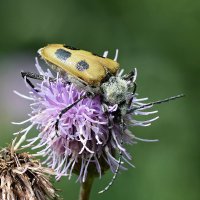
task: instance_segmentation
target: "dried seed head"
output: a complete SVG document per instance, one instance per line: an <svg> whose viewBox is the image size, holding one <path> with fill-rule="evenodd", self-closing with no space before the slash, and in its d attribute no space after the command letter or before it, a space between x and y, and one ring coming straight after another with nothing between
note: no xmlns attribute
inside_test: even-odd
<svg viewBox="0 0 200 200"><path fill-rule="evenodd" d="M49 175L53 175L53 171L48 168L42 167L38 160L34 160L32 156L26 152L19 153L14 150L14 145L12 144L11 146L4 148L0 150L0 199L3 200L46 200L59 199L53 186L49 180Z"/></svg>

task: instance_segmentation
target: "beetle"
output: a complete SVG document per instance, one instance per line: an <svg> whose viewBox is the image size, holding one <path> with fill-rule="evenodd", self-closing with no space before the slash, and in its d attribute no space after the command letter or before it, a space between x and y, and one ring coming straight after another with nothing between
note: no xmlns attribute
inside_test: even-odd
<svg viewBox="0 0 200 200"><path fill-rule="evenodd" d="M92 98L96 96L96 95L100 95L102 102L102 108L108 117L109 131L111 131L112 127L112 121L115 120L120 124L122 136L126 126L123 120L123 116L130 112L134 112L135 110L150 106L164 102L181 97L180 95L163 100L154 102L144 105L140 107L132 108L132 100L136 91L136 79L137 73L136 68L128 74L123 75L119 70L119 64L117 61L117 56L118 52L117 50L114 60L107 58L106 53L102 56L83 50L61 44L50 44L38 50L38 52L43 60L54 69L60 73L66 83L74 83L79 89L85 90L85 94L73 103L71 105L67 105L58 115L55 125L56 135L59 129L59 121L64 113L65 113L80 101L85 98ZM26 79L27 83L35 90L34 86L28 78L32 78L42 80L45 78L41 75L28 72L22 72L22 77ZM120 167L121 162L122 154L121 150L119 148L119 155L118 166L111 181L110 182L107 187L98 193L102 193L107 190L111 186L117 175ZM110 118L108 110L108 106L117 104L116 116L114 119ZM57 80L53 78L50 78L49 81L55 82ZM105 144L105 149L107 148Z"/></svg>
<svg viewBox="0 0 200 200"><path fill-rule="evenodd" d="M71 75L82 80L89 85L94 86L99 86L100 84L107 75L109 73L115 75L117 71L119 68L119 63L114 60L83 50L82 50L68 46L59 44L51 44L47 46L38 50L38 52L40 55L42 59L43 59L48 63L55 67L57 71L60 71L68 74L68 76Z"/></svg>
<svg viewBox="0 0 200 200"><path fill-rule="evenodd" d="M87 91L87 96L93 96L99 93L102 97L102 102L104 106L109 105L119 104L123 105L129 102L131 94L129 90L130 88L134 87L133 93L135 93L136 87L135 78L136 80L136 70L132 71L129 75L122 76L119 73L119 64L116 60L117 56L114 60L108 58L104 56L99 56L99 55L72 47L60 44L51 44L38 50L41 57L43 59L54 69L60 72L63 78L68 81L74 83L79 87Z"/></svg>

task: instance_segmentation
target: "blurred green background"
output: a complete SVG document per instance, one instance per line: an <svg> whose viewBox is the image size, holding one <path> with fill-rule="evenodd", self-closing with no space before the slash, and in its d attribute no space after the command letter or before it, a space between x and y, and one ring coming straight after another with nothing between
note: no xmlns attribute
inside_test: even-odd
<svg viewBox="0 0 200 200"><path fill-rule="evenodd" d="M22 128L10 124L11 121L19 121L27 118L27 114L30 110L28 103L11 92L15 89L21 92L27 92L20 74L20 70L29 71L34 71L34 60L37 55L37 50L47 44L52 43L63 43L100 54L105 50L110 50L109 57L113 57L116 48L119 48L119 61L122 67L128 72L135 66L138 70L138 92L141 97L149 97L150 101L161 99L181 93L186 93L186 98L157 106L160 118L149 127L145 128L139 127L133 129L134 134L139 137L152 139L157 138L161 141L157 143L140 143L128 148L133 156L133 162L136 167L120 173L112 188L102 195L96 193L110 181L112 174L108 173L102 180L96 179L90 199L101 200L112 199L157 200L200 200L200 171L199 144L200 136L199 115L199 109L200 43L200 1L196 0L167 0L163 1L155 0L95 0L91 1L87 0L78 1L74 0L45 0L41 1L37 0L31 1L24 0L12 1L0 0L0 92L0 113L1 146L3 146L13 138L12 133ZM64 178L55 185L62 190L63 199L77 200L80 183L75 183L76 176L70 182Z"/></svg>

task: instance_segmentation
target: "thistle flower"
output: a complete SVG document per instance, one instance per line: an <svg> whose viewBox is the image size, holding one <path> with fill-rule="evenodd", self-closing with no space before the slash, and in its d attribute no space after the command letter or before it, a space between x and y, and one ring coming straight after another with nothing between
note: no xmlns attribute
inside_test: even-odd
<svg viewBox="0 0 200 200"><path fill-rule="evenodd" d="M6 200L10 199L15 200L46 200L57 199L58 195L56 193L54 188L50 182L48 176L53 174L53 170L45 167L42 167L39 161L34 159L30 154L26 152L18 153L16 147L14 142L8 147L4 148L0 150L0 200Z"/></svg>
<svg viewBox="0 0 200 200"><path fill-rule="evenodd" d="M122 154L122 161L119 169L126 169L123 163L127 163L133 166L130 162L131 158L125 147L126 144L135 144L138 140L147 141L156 141L154 140L144 140L134 136L128 128L134 126L149 126L151 122L157 119L158 117L145 121L139 121L135 119L135 115L150 115L156 113L157 111L146 112L147 107L138 110L134 110L130 113L124 115L123 120L127 126L122 134L120 124L113 121L111 131L107 115L103 110L100 96L98 94L93 98L85 98L75 105L59 119L58 132L55 128L55 124L59 116L61 110L62 110L85 94L85 91L77 88L73 83L67 84L58 73L55 78L50 71L43 72L36 58L36 67L40 75L46 77L40 82L38 82L34 89L27 85L30 90L28 96L23 95L15 91L15 93L24 98L32 101L31 106L32 111L29 115L29 119L16 124L23 124L27 123L31 124L19 133L27 135L33 127L37 128L39 134L33 138L27 140L28 142L27 146L32 146L33 149L40 149L37 154L47 158L44 162L50 167L55 170L58 179L62 176L67 176L71 178L73 172L78 175L78 181L85 182L89 173L100 177L109 168L114 174L119 166L119 162L117 158L118 153ZM144 105L147 98L138 99L136 93L132 98L131 107L138 107ZM108 106L109 118L114 119L118 105ZM122 77L122 71L117 75ZM53 78L55 82L48 81Z"/></svg>

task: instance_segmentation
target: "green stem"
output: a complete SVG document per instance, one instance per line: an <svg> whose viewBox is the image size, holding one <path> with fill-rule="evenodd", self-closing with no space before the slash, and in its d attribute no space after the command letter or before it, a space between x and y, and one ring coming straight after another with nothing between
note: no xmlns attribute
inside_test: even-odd
<svg viewBox="0 0 200 200"><path fill-rule="evenodd" d="M79 196L79 200L89 200L90 193L92 186L94 178L92 175L92 177L90 176L89 175L84 183L81 183L80 193Z"/></svg>

